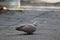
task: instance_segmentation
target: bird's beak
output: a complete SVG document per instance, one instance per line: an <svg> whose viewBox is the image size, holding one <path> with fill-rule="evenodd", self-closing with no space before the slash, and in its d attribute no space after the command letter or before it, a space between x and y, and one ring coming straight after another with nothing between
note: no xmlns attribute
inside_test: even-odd
<svg viewBox="0 0 60 40"><path fill-rule="evenodd" d="M17 27L16 29L17 31L21 31L23 30L19 27Z"/></svg>
<svg viewBox="0 0 60 40"><path fill-rule="evenodd" d="M17 30L19 30L18 26L16 29Z"/></svg>

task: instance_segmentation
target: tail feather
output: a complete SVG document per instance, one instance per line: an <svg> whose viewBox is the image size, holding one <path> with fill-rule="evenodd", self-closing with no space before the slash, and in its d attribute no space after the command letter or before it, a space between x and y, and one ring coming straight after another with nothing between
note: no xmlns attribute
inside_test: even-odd
<svg viewBox="0 0 60 40"><path fill-rule="evenodd" d="M36 22L37 24L37 21L32 24L36 26L37 26Z"/></svg>

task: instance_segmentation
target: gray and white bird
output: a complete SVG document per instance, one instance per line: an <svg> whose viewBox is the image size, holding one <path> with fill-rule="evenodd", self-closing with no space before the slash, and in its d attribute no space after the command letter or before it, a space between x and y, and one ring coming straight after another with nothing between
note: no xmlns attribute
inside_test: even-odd
<svg viewBox="0 0 60 40"><path fill-rule="evenodd" d="M17 32L18 31L22 31L28 33L26 34L31 34L36 31L36 27L35 23L31 24L23 24L19 27L16 27Z"/></svg>

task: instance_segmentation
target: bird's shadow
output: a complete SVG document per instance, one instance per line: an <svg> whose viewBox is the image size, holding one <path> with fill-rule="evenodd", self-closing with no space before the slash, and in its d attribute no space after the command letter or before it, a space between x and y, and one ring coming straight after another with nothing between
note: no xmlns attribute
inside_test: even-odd
<svg viewBox="0 0 60 40"><path fill-rule="evenodd" d="M22 36L33 35L39 35L39 33L28 34L24 33L26 34L16 34L6 35L9 36Z"/></svg>

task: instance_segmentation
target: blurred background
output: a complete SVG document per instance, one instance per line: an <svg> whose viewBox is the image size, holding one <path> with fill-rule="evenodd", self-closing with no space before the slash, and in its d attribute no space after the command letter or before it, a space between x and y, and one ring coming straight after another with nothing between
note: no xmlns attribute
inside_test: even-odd
<svg viewBox="0 0 60 40"><path fill-rule="evenodd" d="M11 8L17 7L17 8L21 6L60 6L60 0L0 0L0 6L5 6Z"/></svg>

